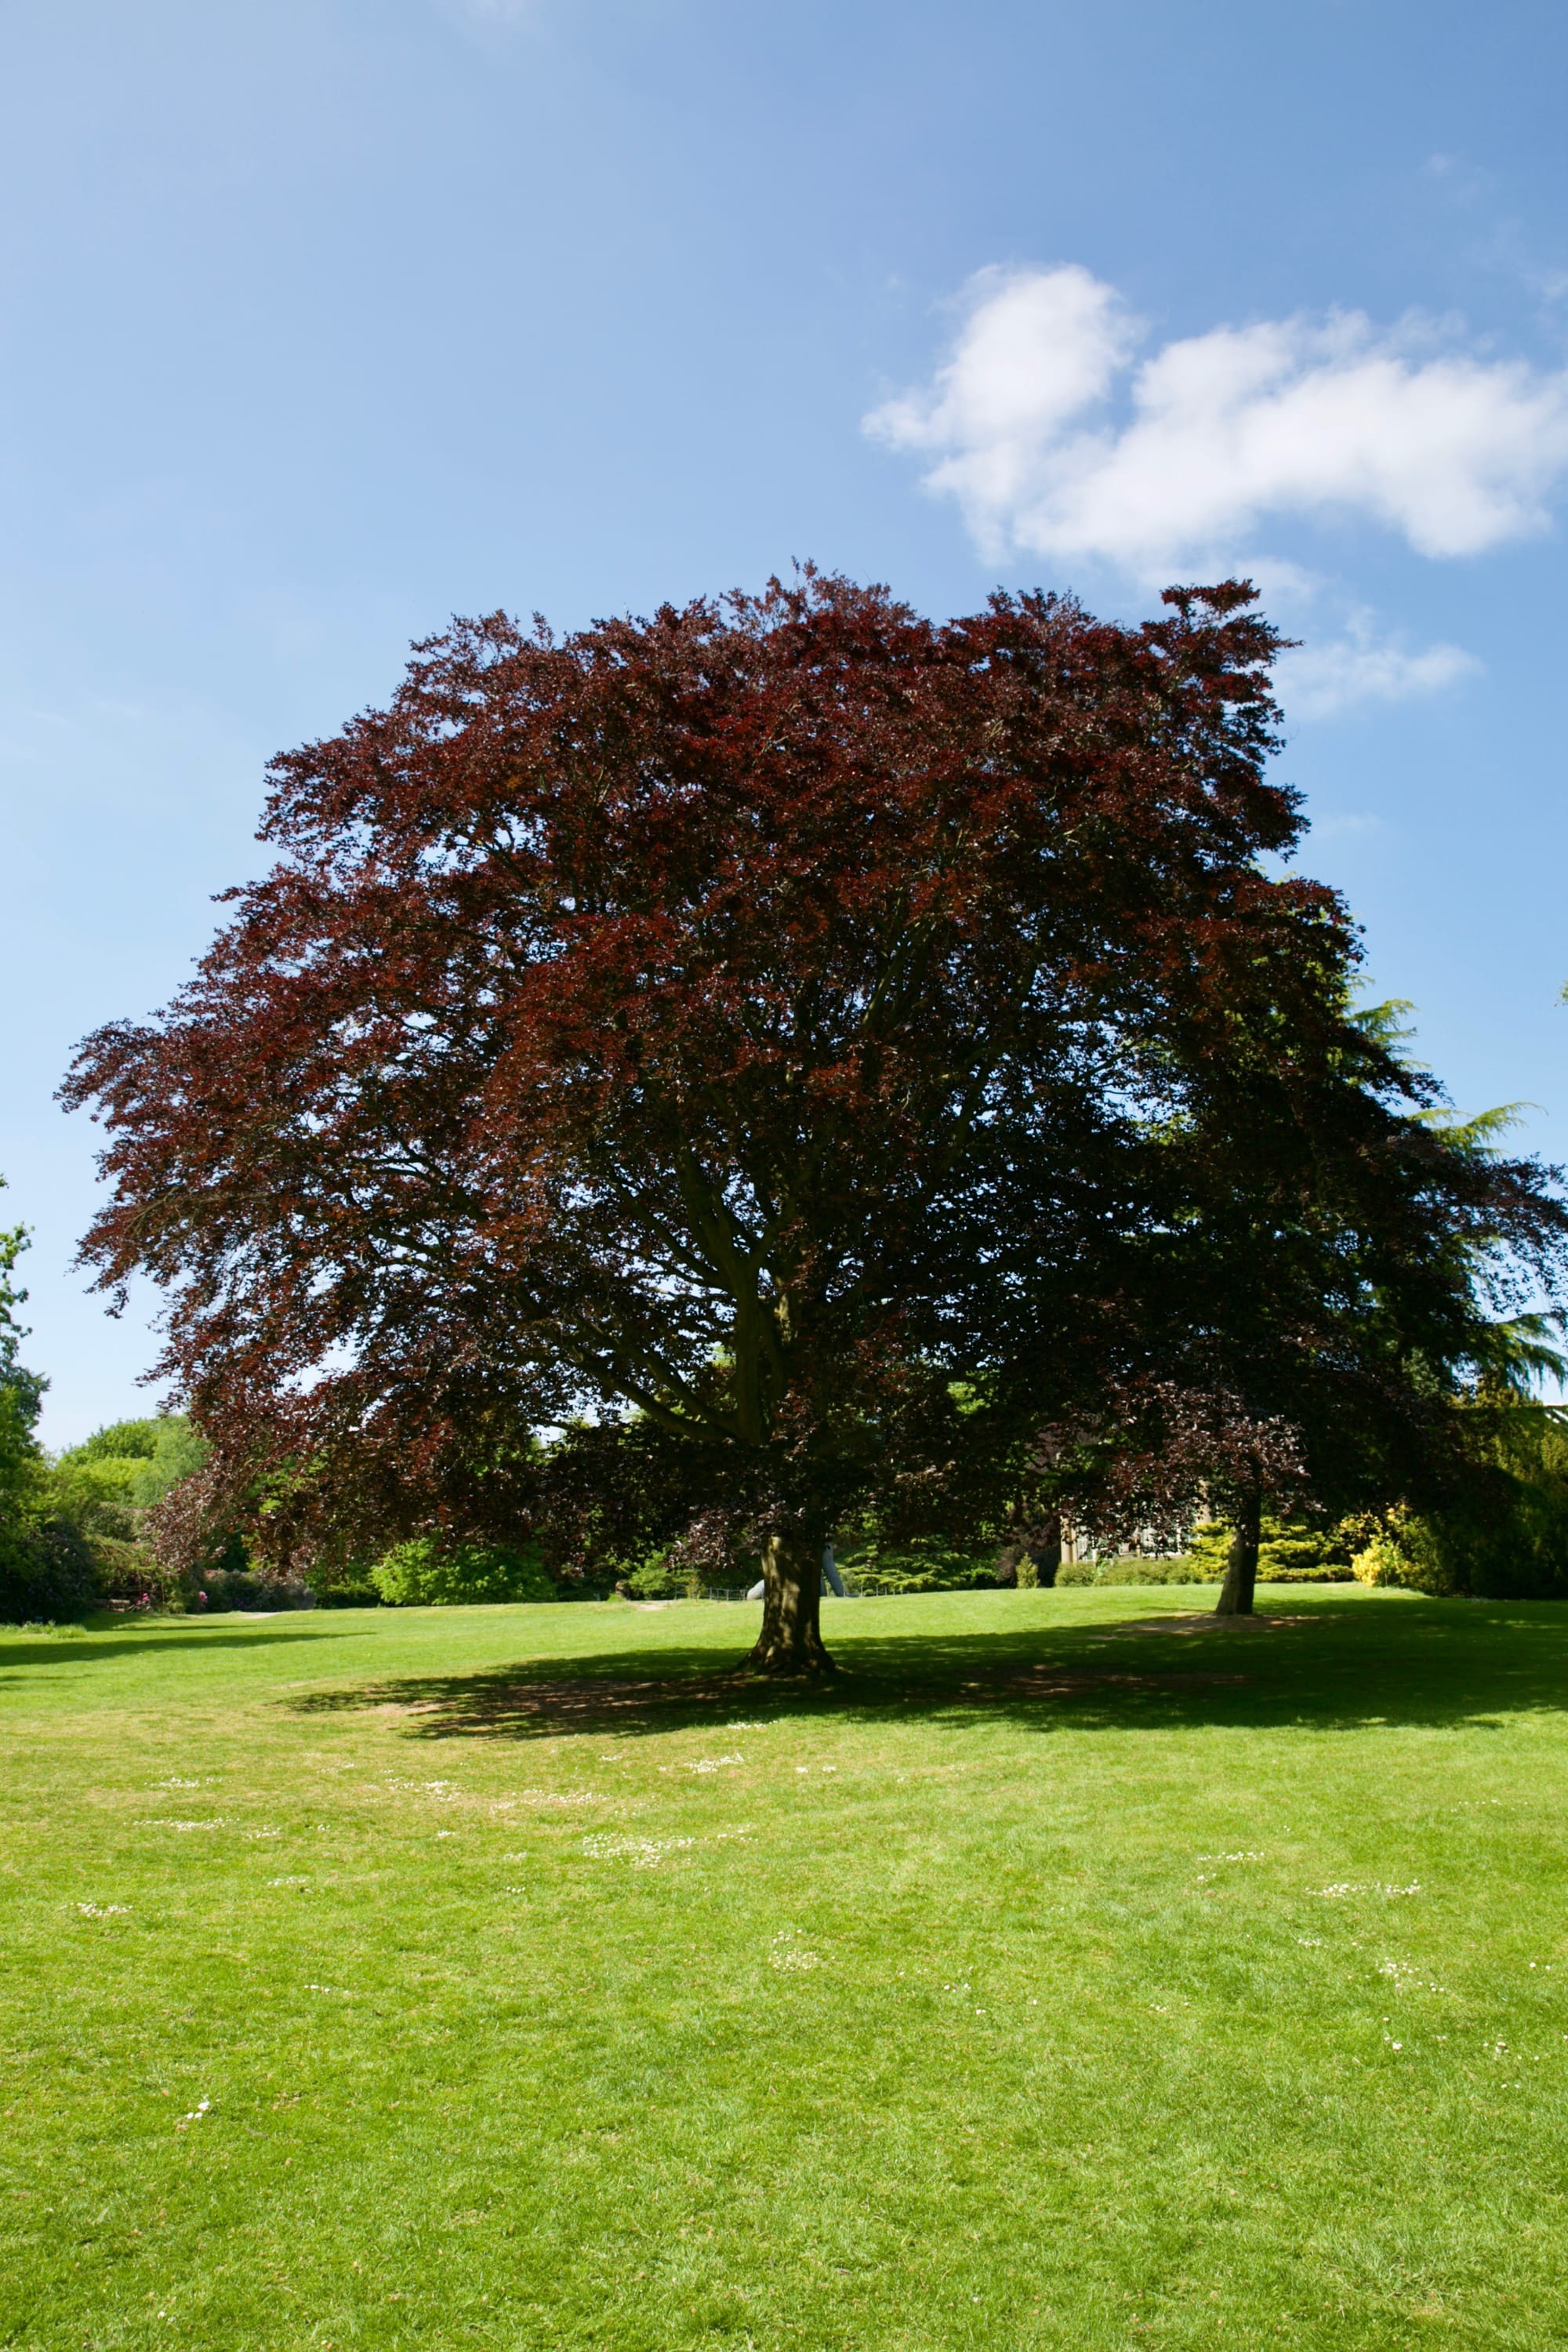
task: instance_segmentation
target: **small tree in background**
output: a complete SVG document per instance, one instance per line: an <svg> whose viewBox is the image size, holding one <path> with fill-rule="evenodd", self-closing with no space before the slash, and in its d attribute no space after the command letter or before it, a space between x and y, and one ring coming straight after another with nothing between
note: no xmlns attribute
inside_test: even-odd
<svg viewBox="0 0 1568 2352"><path fill-rule="evenodd" d="M63 1451L54 1461L49 1479L55 1510L87 1534L134 1541L144 1516L177 1484L202 1467L210 1449L185 1414L168 1414L107 1424L79 1444Z"/></svg>
<svg viewBox="0 0 1568 2352"><path fill-rule="evenodd" d="M18 1347L26 1334L17 1317L27 1293L16 1283L16 1265L30 1243L26 1226L18 1225L0 1234L0 1617L12 1622L72 1616L91 1605L98 1586L94 1562L79 1533L58 1517L47 1465L33 1432L47 1381L21 1364Z"/></svg>
<svg viewBox="0 0 1568 2352"><path fill-rule="evenodd" d="M1147 1523L1167 1531L1204 1509L1230 1523L1231 1537L1219 1613L1251 1612L1263 1514L1310 1511L1323 1525L1390 1511L1430 1524L1438 1550L1489 1512L1502 1533L1501 1497L1523 1493L1510 1457L1542 1459L1542 1409L1526 1402L1533 1380L1563 1371L1547 1316L1524 1302L1563 1295L1565 1219L1545 1171L1500 1157L1494 1142L1506 1113L1460 1124L1442 1114L1429 1077L1405 1070L1415 1114L1392 1118L1359 1056L1316 1076L1273 1040L1257 1055L1239 1127L1197 1117L1174 1147L1189 1206L1165 1266L1175 1286L1150 1315L1165 1375L1124 1383L1082 1425L1057 1475L1087 1525L1111 1541ZM1381 1045L1386 1007L1353 1022Z"/></svg>
<svg viewBox="0 0 1568 2352"><path fill-rule="evenodd" d="M145 1272L169 1294L168 1371L216 1444L208 1483L267 1544L316 1553L440 1526L450 1538L525 1532L551 1514L532 1433L577 1419L606 1423L597 1464L655 1521L753 1529L767 1592L754 1664L789 1673L822 1667L817 1561L825 1535L858 1510L934 1533L1016 1490L1040 1424L1103 1414L1107 1397L1173 1359L1187 1388L1236 1392L1246 1423L1273 1424L1237 1370L1295 1328L1255 1316L1285 1158L1328 1154L1315 1196L1334 1214L1345 1155L1414 1148L1411 1078L1345 1011L1354 934L1332 893L1259 866L1299 837L1297 801L1262 773L1275 737L1267 669L1278 642L1241 585L1170 593L1162 621L1121 629L1055 597L1008 598L939 627L878 591L808 574L795 586L598 625L563 642L494 616L421 647L392 706L276 762L264 835L279 852L167 1015L89 1039L66 1092L106 1118L112 1197L83 1247L110 1287ZM1539 1183L1520 1177L1521 1223L1551 1221Z"/></svg>
<svg viewBox="0 0 1568 2352"><path fill-rule="evenodd" d="M110 1599L168 1601L179 1580L172 1565L160 1559L155 1540L156 1507L171 1491L200 1469L210 1450L185 1414L169 1413L108 1423L55 1458L48 1471L49 1515L84 1542L97 1565L100 1594Z"/></svg>
<svg viewBox="0 0 1568 2352"><path fill-rule="evenodd" d="M16 1281L16 1268L29 1242L26 1226L18 1225L0 1234L0 1597L16 1614L14 1595L26 1587L40 1528L47 1516L48 1495L46 1465L33 1433L45 1383L19 1362L19 1345L26 1334L16 1313L27 1296Z"/></svg>

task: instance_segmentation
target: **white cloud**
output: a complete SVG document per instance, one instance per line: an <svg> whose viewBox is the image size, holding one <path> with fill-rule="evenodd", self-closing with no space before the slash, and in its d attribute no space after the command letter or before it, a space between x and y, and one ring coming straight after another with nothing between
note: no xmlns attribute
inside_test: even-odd
<svg viewBox="0 0 1568 2352"><path fill-rule="evenodd" d="M1461 647L1445 643L1413 652L1392 639L1377 639L1368 617L1357 616L1344 635L1318 644L1313 642L1282 655L1277 667L1277 688L1288 720L1326 719L1371 702L1399 702L1439 690L1479 671L1480 664Z"/></svg>
<svg viewBox="0 0 1568 2352"><path fill-rule="evenodd" d="M1071 417L1108 396L1134 347L1137 332L1114 291L1075 265L1041 272L982 271L970 284L969 317L931 392L889 402L867 419L868 430L899 447L949 452L927 478L929 487L955 493L983 541L1007 536L1002 526L1037 497L1042 454L1059 447Z"/></svg>
<svg viewBox="0 0 1568 2352"><path fill-rule="evenodd" d="M1059 559L1101 559L1144 576L1232 553L1267 518L1361 515L1388 527L1427 557L1467 555L1545 527L1548 494L1568 465L1568 376L1437 345L1429 328L1380 333L1360 313L1222 327L1168 343L1134 365L1141 330L1113 289L1069 264L1048 269L984 271L969 285L964 322L929 388L887 403L866 418L867 430L892 446L931 457L926 487L956 498L981 548L993 561L1009 548ZM1121 389L1130 404L1119 418L1109 405Z"/></svg>

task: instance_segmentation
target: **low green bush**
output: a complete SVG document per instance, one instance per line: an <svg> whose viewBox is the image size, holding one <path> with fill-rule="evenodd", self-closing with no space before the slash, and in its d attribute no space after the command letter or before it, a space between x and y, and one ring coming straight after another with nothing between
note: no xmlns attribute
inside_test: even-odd
<svg viewBox="0 0 1568 2352"><path fill-rule="evenodd" d="M1353 1567L1333 1565L1308 1568L1268 1568L1260 1563L1258 1580L1280 1584L1322 1584L1352 1582L1357 1580Z"/></svg>
<svg viewBox="0 0 1568 2352"><path fill-rule="evenodd" d="M197 1580L187 1605L193 1614L235 1611L272 1612L316 1607L318 1596L300 1580L261 1575L246 1570L216 1570L210 1571Z"/></svg>
<svg viewBox="0 0 1568 2352"><path fill-rule="evenodd" d="M1063 1563L1055 1579L1057 1586L1149 1586L1210 1582L1215 1580L1216 1572L1205 1558L1183 1555L1167 1558L1125 1556L1103 1561L1088 1560Z"/></svg>
<svg viewBox="0 0 1568 2352"><path fill-rule="evenodd" d="M972 1549L948 1544L938 1538L915 1538L899 1545L872 1542L842 1546L837 1555L841 1570L865 1596L906 1595L994 1587L996 1571L995 1548Z"/></svg>
<svg viewBox="0 0 1568 2352"><path fill-rule="evenodd" d="M312 1578L310 1581L318 1607L328 1609L378 1607L384 1605L382 1593L373 1580L369 1569L360 1567L331 1581Z"/></svg>
<svg viewBox="0 0 1568 2352"><path fill-rule="evenodd" d="M1103 1585L1161 1585L1194 1583L1213 1580L1207 1561L1184 1555L1170 1558L1149 1558L1131 1556L1116 1559L1101 1565L1095 1580Z"/></svg>
<svg viewBox="0 0 1568 2352"><path fill-rule="evenodd" d="M1131 1558L1094 1564L1079 1563L1070 1571L1064 1568L1058 1575L1057 1583L1084 1583L1116 1586L1210 1584L1222 1582L1225 1570L1223 1557L1217 1565L1210 1555L1186 1555L1165 1559ZM1259 1557L1258 1581L1287 1583L1353 1582L1355 1573L1349 1566L1294 1569L1269 1566Z"/></svg>
<svg viewBox="0 0 1568 2352"><path fill-rule="evenodd" d="M383 1601L394 1606L469 1605L487 1602L553 1601L563 1596L544 1568L535 1546L445 1545L434 1538L417 1538L395 1548L374 1565L370 1577Z"/></svg>

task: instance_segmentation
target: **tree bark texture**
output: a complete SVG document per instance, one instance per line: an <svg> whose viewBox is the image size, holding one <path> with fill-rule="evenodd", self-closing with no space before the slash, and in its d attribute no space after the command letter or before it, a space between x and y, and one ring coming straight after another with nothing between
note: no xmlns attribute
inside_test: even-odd
<svg viewBox="0 0 1568 2352"><path fill-rule="evenodd" d="M1237 1508L1226 1576L1215 1608L1215 1614L1252 1615L1258 1559L1262 1494L1255 1487L1242 1498Z"/></svg>
<svg viewBox="0 0 1568 2352"><path fill-rule="evenodd" d="M780 1675L823 1674L836 1670L822 1641L820 1627L823 1542L820 1537L772 1535L762 1550L764 1589L763 1627L747 1664L754 1671Z"/></svg>

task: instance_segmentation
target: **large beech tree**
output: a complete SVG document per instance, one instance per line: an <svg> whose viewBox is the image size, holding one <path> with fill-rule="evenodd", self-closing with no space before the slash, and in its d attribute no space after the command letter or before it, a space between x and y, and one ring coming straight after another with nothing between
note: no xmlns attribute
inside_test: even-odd
<svg viewBox="0 0 1568 2352"><path fill-rule="evenodd" d="M1257 1242L1245 1189L1259 1054L1391 1105L1405 1082L1343 1011L1355 941L1333 895L1259 864L1298 838L1295 797L1267 779L1273 637L1242 585L1171 593L1159 622L1120 628L1057 598L995 596L984 613L938 626L875 590L808 573L794 584L554 637L494 615L420 646L391 706L275 762L263 835L277 853L166 1014L89 1039L67 1090L106 1119L112 1197L83 1247L109 1286L144 1272L169 1293L166 1363L235 1475L286 1461L295 1512L414 1512L463 1465L526 1457L528 1431L630 1412L673 1459L693 1510L740 1516L758 1531L767 1592L755 1663L786 1672L822 1666L817 1563L824 1535L868 1496L903 1506L1003 1476L1040 1423L1085 1411L1172 1344L1185 1236L1215 1203ZM1221 1304L1188 1302L1212 1342Z"/></svg>

